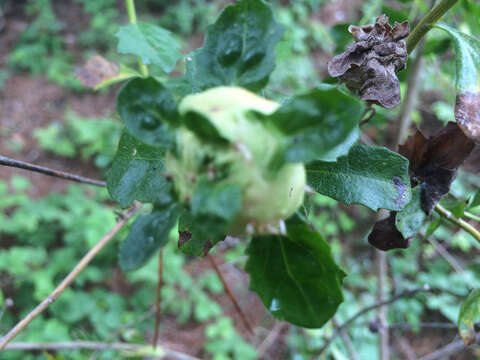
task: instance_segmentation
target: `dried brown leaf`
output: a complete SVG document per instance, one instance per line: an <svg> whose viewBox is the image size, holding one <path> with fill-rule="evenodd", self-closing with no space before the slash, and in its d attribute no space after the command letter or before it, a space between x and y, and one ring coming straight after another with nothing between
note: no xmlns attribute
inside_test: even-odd
<svg viewBox="0 0 480 360"><path fill-rule="evenodd" d="M401 102L399 82L396 73L405 68L408 55L405 40L410 30L408 22L396 23L393 28L389 25L387 16L383 15L377 18L375 25L355 26L350 26L349 31L353 36L355 40L344 53L337 55L328 62L328 70L331 77L339 77L340 81L345 83L348 88L355 93L363 100L388 108L396 106Z"/></svg>
<svg viewBox="0 0 480 360"><path fill-rule="evenodd" d="M372 231L368 237L368 240L370 244L380 250L386 251L394 249L405 249L409 247L412 238L405 239L398 229L396 227L395 222L396 216L396 212L390 212L390 216L382 220L376 222Z"/></svg>
<svg viewBox="0 0 480 360"><path fill-rule="evenodd" d="M459 126L467 137L480 144L480 92L467 92L456 95L455 118Z"/></svg>
<svg viewBox="0 0 480 360"><path fill-rule="evenodd" d="M456 177L457 169L469 155L475 146L474 142L465 135L456 123L450 121L446 126L428 139L424 137L418 129L415 134L408 138L404 145L399 146L399 153L407 158L410 161L409 170L412 188L420 184L422 186L421 195L422 209L429 215L437 202L449 191L450 185Z"/></svg>
<svg viewBox="0 0 480 360"><path fill-rule="evenodd" d="M101 56L97 55L88 60L85 65L78 70L76 74L77 77L83 85L90 88L94 88L106 81L115 77L119 74L119 68L116 63L110 62Z"/></svg>

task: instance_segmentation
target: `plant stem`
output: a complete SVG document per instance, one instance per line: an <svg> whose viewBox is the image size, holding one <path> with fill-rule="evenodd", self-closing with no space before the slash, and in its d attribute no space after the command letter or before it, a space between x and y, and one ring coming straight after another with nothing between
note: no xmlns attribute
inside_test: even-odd
<svg viewBox="0 0 480 360"><path fill-rule="evenodd" d="M227 282L220 271L212 255L208 254L207 256L212 266L220 280L227 294L234 306L237 312L242 320L245 327L252 336L254 335L254 330L248 319L243 311L240 306L229 286Z"/></svg>
<svg viewBox="0 0 480 360"><path fill-rule="evenodd" d="M419 42L437 21L454 5L459 1L457 0L441 0L426 14L417 26L416 26L408 37L406 42L409 55L413 51Z"/></svg>
<svg viewBox="0 0 480 360"><path fill-rule="evenodd" d="M24 318L19 322L2 338L0 338L0 351L2 351L10 341L29 325L29 323L39 315L63 293L98 253L99 251L103 249L126 224L131 217L133 217L140 207L138 204L135 204L111 230L89 251L85 255L50 295L45 298L41 303Z"/></svg>
<svg viewBox="0 0 480 360"><path fill-rule="evenodd" d="M165 356L171 359L180 360L201 360L190 355L166 348L162 346L157 352L151 346L143 344L123 343L110 343L86 341L73 341L71 342L58 342L46 343L24 342L16 342L8 345L5 350L16 351L31 351L48 350L52 351L67 350L77 350L82 349L100 351L106 351L110 350L123 351L137 352L143 355L151 353L156 358L160 353L163 359Z"/></svg>
<svg viewBox="0 0 480 360"><path fill-rule="evenodd" d="M435 207L435 211L440 215L459 227L461 228L470 234L480 243L480 231L479 231L467 222L460 218L455 217L452 213L439 204L438 203Z"/></svg>
<svg viewBox="0 0 480 360"><path fill-rule="evenodd" d="M126 0L126 5L127 13L129 20L130 24L136 24L137 22L136 12L135 7L134 0ZM147 77L149 76L148 67L144 64L142 62L140 58L138 61L140 73L141 73L143 77Z"/></svg>
<svg viewBox="0 0 480 360"><path fill-rule="evenodd" d="M480 216L478 216L469 212L465 211L464 214L465 217L475 221L480 222Z"/></svg>
<svg viewBox="0 0 480 360"><path fill-rule="evenodd" d="M158 340L160 323L161 317L161 291L163 283L163 248L160 248L158 255L158 270L157 274L158 274L156 294L155 315L154 340L153 338L153 348L156 348Z"/></svg>
<svg viewBox="0 0 480 360"><path fill-rule="evenodd" d="M340 326L336 328L334 333L328 338L322 348L314 355L319 357L328 347L331 343L341 332L352 324L356 320L363 315L371 311L380 307L391 304L401 299L405 298L409 298L420 292L428 292L433 290L427 285L410 290L407 290L396 295L386 300L380 301L364 308L359 311L354 315L347 320Z"/></svg>
<svg viewBox="0 0 480 360"><path fill-rule="evenodd" d="M106 182L102 181L84 177L79 175L68 173L61 171L52 169L29 163L5 157L0 155L0 165L2 165L31 171L54 177L56 177L78 182L83 183L89 184L102 187L106 186Z"/></svg>

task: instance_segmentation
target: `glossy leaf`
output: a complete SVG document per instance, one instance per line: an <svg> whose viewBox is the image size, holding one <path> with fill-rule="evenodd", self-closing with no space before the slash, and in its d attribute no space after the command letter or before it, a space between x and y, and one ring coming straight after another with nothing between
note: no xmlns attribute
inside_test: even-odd
<svg viewBox="0 0 480 360"><path fill-rule="evenodd" d="M242 189L240 185L235 184L221 183L217 184L201 178L196 186L191 203L191 211L185 209L180 217L179 228L179 248L184 252L191 255L206 255L211 248L219 241L223 240L227 234L228 228L241 208L242 204Z"/></svg>
<svg viewBox="0 0 480 360"><path fill-rule="evenodd" d="M204 179L201 179L196 186L191 205L193 214L208 214L216 216L228 221L232 220L241 208L242 202L242 187L237 184L229 184L227 183L215 184Z"/></svg>
<svg viewBox="0 0 480 360"><path fill-rule="evenodd" d="M194 214L187 209L185 209L182 213L179 220L179 237L178 246L181 251L187 254L195 256L206 256L213 246L225 238L228 225L228 221L217 216L205 214L206 215Z"/></svg>
<svg viewBox="0 0 480 360"><path fill-rule="evenodd" d="M306 94L295 97L276 111L268 118L285 134L291 136L287 146L285 157L288 162L308 162L314 160L334 161L338 156L346 154L358 135L357 125L361 119L363 112L363 104L353 97L341 91L337 87L328 85L323 86Z"/></svg>
<svg viewBox="0 0 480 360"><path fill-rule="evenodd" d="M287 222L287 236L261 236L253 238L247 250L249 258L246 267L251 279L250 288L257 293L264 304L277 319L287 321L296 325L311 328L320 328L333 316L343 299L341 287L345 274L334 262L328 243L317 233L311 230L308 225L297 218L293 218Z"/></svg>
<svg viewBox="0 0 480 360"><path fill-rule="evenodd" d="M150 65L158 65L164 72L169 73L174 69L177 61L182 55L179 50L180 45L173 37L171 33L167 30L149 23L138 22L135 24L130 24L125 26L121 26L116 34L119 40L117 51L122 54L132 54L138 56L141 60L143 64Z"/></svg>
<svg viewBox="0 0 480 360"><path fill-rule="evenodd" d="M196 50L187 56L187 75L195 91L201 91L213 87L223 85L237 85L253 91L257 91L264 87L268 81L269 75L273 71L275 58L274 49L275 45L280 39L283 33L283 27L275 22L271 8L267 3L261 0L241 0L232 5L226 7L214 24L208 27L205 41L202 48Z"/></svg>
<svg viewBox="0 0 480 360"><path fill-rule="evenodd" d="M480 315L480 289L473 290L462 304L459 312L458 321L458 326L460 334L463 340L467 346L471 345L475 343L476 335L474 327L475 322L479 321Z"/></svg>
<svg viewBox="0 0 480 360"><path fill-rule="evenodd" d="M174 126L178 120L178 116L177 105L170 92L163 85L153 78L137 78L128 82L120 91L117 97L117 110L130 133L143 142L150 145L167 149L173 147L174 135L170 125Z"/></svg>
<svg viewBox="0 0 480 360"><path fill-rule="evenodd" d="M408 174L408 160L400 155L382 147L370 147L362 145L356 145L351 148L348 155L340 157L334 162L315 161L307 165L307 182L318 192L338 200L348 205L355 203L364 205L375 211L381 208L392 210L400 210L410 201L411 195L410 182Z"/></svg>
<svg viewBox="0 0 480 360"><path fill-rule="evenodd" d="M132 201L137 200L145 202L159 202L161 203L170 202L170 197L171 183L162 175L164 151L160 148L152 147L142 143L131 135L126 131L124 131L120 140L117 152L112 162L110 169L106 172L107 183L107 187L113 199L119 203L122 207L128 207Z"/></svg>
<svg viewBox="0 0 480 360"><path fill-rule="evenodd" d="M140 215L135 221L127 237L120 245L119 264L124 271L129 271L134 270L142 266L147 262L157 249L164 245L167 241L171 230L176 223L180 212L180 207L177 203L173 202L162 206L155 206L150 214L146 215Z"/></svg>
<svg viewBox="0 0 480 360"><path fill-rule="evenodd" d="M409 238L415 236L420 230L426 217L426 213L422 209L421 204L420 187L417 187L412 190L412 196L410 201L401 211L396 214L395 224L397 229L402 234L404 238Z"/></svg>

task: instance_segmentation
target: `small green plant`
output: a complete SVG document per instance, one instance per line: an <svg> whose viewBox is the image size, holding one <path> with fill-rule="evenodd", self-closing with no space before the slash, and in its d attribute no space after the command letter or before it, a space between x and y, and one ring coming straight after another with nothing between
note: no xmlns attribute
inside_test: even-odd
<svg viewBox="0 0 480 360"><path fill-rule="evenodd" d="M117 150L106 173L106 185L110 195L123 209L133 206L130 217L140 201L149 205L136 217L119 249L119 265L134 282L153 278L152 256L163 247L175 275L166 276L163 294L167 308L185 321L192 316L199 321L216 320L207 327L205 350L216 358L255 358L254 350L242 342L229 319L221 317L220 307L211 305L206 291L220 291L220 285L206 276L199 281L181 271L182 259L178 254L205 256L229 234L246 238L246 270L250 277L250 289L256 292L273 317L309 330L292 329L289 339L297 355L321 353L333 343L332 354L337 354L336 336L362 313L432 289L424 286L402 292L382 304L356 309L357 304L370 301L377 282L364 276L364 269L348 258L342 265L353 272L350 278L337 263L341 247L334 235L355 228L346 211L338 212L339 226L329 224L329 208L337 201L346 205L359 204L373 211L388 210L388 218L377 221L367 238L369 243L380 250L408 249L392 261L395 276L400 273L399 289L426 280L438 290L453 286L466 291L423 297L422 301L396 302L390 321L404 321L418 331L422 309L436 309L446 318L455 319L457 297L466 295L469 286L478 287L473 268L445 278L445 263L431 258L432 250L428 244L410 244L416 235L427 238L437 230L440 238L452 237L442 222L449 221L480 241L480 231L463 219L478 220L479 194L470 191L453 200L447 197L460 165L471 153L480 136L479 104L480 40L436 21L455 4L454 0L440 0L411 32L404 13L381 8L402 22L391 26L386 14L376 17L374 24L364 25L378 11L381 1L368 2L361 25L347 27L354 40L343 53L336 45L346 43L338 34L347 30L342 26L330 32L331 43L324 45L337 53L327 64L328 73L344 85L320 84L276 102L265 97L276 89L267 88L285 28L275 20L271 5L261 0L241 0L226 7L207 31L203 46L183 56L178 38L166 29L137 20L133 0L125 1L130 24L118 28L118 53L136 56L139 72L96 58L108 71L95 78L95 67L87 67L82 77L96 79L88 84L96 89L127 80L117 95L117 110L124 124ZM429 137L418 130L395 152L384 147L358 144L360 128L375 115L377 107L391 109L402 103L401 78L411 52L432 27L448 36L448 46L453 45L457 57L454 120ZM457 321L466 344L472 342L474 321L478 314L478 292L474 290L461 308ZM80 136L83 128L74 121L66 127L52 127L36 136L53 150L53 139L70 126ZM103 321L108 324L109 308L125 309L124 301L114 298L96 305L105 312ZM422 266L408 267L409 257L418 250L431 261ZM88 316L93 306L86 301L72 317L77 321ZM465 252L472 245L456 234L451 243ZM333 314L344 321L326 340ZM79 137L78 145L89 147L91 129ZM296 5L296 16L306 21L308 7ZM364 335L365 343L361 350L371 354L372 334ZM289 42L313 35L290 30ZM40 267L48 260L45 252L33 260L32 267ZM425 44L427 53L436 55L443 44ZM17 258L30 259L31 249L15 249ZM25 221L17 231L35 231L35 227ZM11 267L26 277L7 256L5 272ZM42 284L38 294L48 293L50 284ZM364 287L362 299L350 287ZM167 75L182 68L186 71L176 78ZM80 215L83 229L90 229L84 216ZM299 45L295 52L306 54L308 49ZM64 238L73 244L78 233ZM76 149L63 146L66 156ZM54 237L43 233L47 245ZM87 152L88 156L101 150L95 147ZM345 297L350 307L339 307ZM115 319L114 326L119 327L124 319ZM60 324L50 325L65 334ZM110 328L104 327L100 334L106 336ZM389 110L377 111L384 118ZM415 1L414 12L422 10ZM315 229L320 228L329 241ZM184 66L176 66L182 57Z"/></svg>
<svg viewBox="0 0 480 360"><path fill-rule="evenodd" d="M122 126L118 122L113 119L107 117L101 118L86 118L78 115L71 111L67 111L65 115L66 121L63 123L53 122L48 127L36 129L34 135L38 142L40 147L53 153L59 155L72 158L79 155L85 160L94 157L95 165L102 168L106 167L111 161L114 155L111 147L118 143Z"/></svg>

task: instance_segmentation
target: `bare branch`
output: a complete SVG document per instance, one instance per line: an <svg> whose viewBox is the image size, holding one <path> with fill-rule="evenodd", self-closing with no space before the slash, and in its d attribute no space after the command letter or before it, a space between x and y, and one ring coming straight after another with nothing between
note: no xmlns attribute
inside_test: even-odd
<svg viewBox="0 0 480 360"><path fill-rule="evenodd" d="M421 360L432 360L443 359L453 355L467 348L465 345L463 340L459 340L451 343L427 355L420 358L418 359ZM480 334L478 334L477 333L475 342L476 342L480 341Z"/></svg>
<svg viewBox="0 0 480 360"><path fill-rule="evenodd" d="M108 343L84 341L75 341L71 342L36 343L22 342L15 342L8 345L4 351L25 351L48 350L58 351L59 350L75 350L80 349L102 351L109 350L126 351L130 351L150 353L157 356L166 357L177 360L201 360L197 358L174 350L163 347L156 350L149 345L141 344L117 343Z"/></svg>
<svg viewBox="0 0 480 360"><path fill-rule="evenodd" d="M357 352L356 352L350 337L346 329L344 329L340 331L340 335L349 355L351 360L359 360L359 358ZM340 326L339 325L335 318L331 320L335 327L336 327Z"/></svg>
<svg viewBox="0 0 480 360"><path fill-rule="evenodd" d="M54 291L23 319L12 328L4 337L0 339L0 351L3 350L8 343L25 328L27 327L30 322L40 314L62 294L89 263L113 238L123 227L128 221L139 210L140 206L139 204L135 204L99 242L85 255L68 275L64 279Z"/></svg>
<svg viewBox="0 0 480 360"><path fill-rule="evenodd" d="M422 287L413 289L402 292L386 300L378 302L362 309L343 323L342 325L338 327L332 335L326 341L323 347L318 351L317 355L320 356L328 347L335 338L340 335L341 331L348 327L356 320L363 315L373 310L384 306L389 305L401 299L406 297L410 297L420 292L427 292L432 290L427 284Z"/></svg>
<svg viewBox="0 0 480 360"><path fill-rule="evenodd" d="M426 238L427 241L431 243L434 248L451 266L458 274L464 277L465 277L465 273L463 268L451 254L440 244L434 239L432 238Z"/></svg>
<svg viewBox="0 0 480 360"><path fill-rule="evenodd" d="M263 358L265 354L274 343L279 334L281 333L284 328L288 326L288 324L283 322L275 322L274 326L272 328L261 344L258 346L257 351L258 358L262 359Z"/></svg>
<svg viewBox="0 0 480 360"><path fill-rule="evenodd" d="M240 316L242 320L244 325L251 335L253 336L254 332L253 328L245 314L242 310L237 301L233 293L229 287L223 276L220 271L212 255L208 254L207 256L212 266L217 274L223 285L228 296L232 302L237 312Z"/></svg>
<svg viewBox="0 0 480 360"><path fill-rule="evenodd" d="M158 254L158 279L156 292L155 315L155 323L154 332L153 347L156 348L158 340L161 314L161 290L163 283L163 250L161 247Z"/></svg>
<svg viewBox="0 0 480 360"><path fill-rule="evenodd" d="M105 187L106 183L103 181L93 179L74 174L52 169L45 167L21 161L8 158L4 156L0 155L0 165L23 169L26 170L39 173L50 176L60 178L77 182L89 184L101 187Z"/></svg>
<svg viewBox="0 0 480 360"><path fill-rule="evenodd" d="M439 204L435 204L435 211L441 216L464 230L474 237L476 241L480 243L480 231L479 231L473 226L464 220L460 218L458 218L452 213Z"/></svg>

